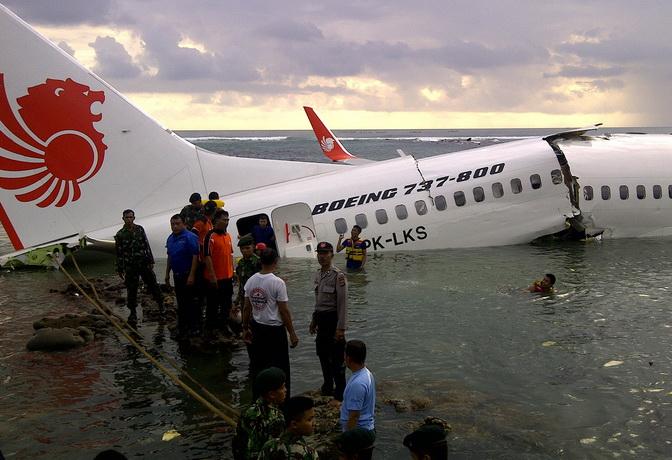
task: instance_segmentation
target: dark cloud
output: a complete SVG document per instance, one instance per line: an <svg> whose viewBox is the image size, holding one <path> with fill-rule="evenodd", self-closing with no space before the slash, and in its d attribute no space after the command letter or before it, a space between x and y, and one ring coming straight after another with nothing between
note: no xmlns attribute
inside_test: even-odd
<svg viewBox="0 0 672 460"><path fill-rule="evenodd" d="M113 16L114 0L69 0L65 2L49 0L3 0L5 5L23 19L33 24L52 25L76 25L82 23L96 25L109 23Z"/></svg>
<svg viewBox="0 0 672 460"><path fill-rule="evenodd" d="M96 59L97 63L93 70L103 78L120 79L133 78L139 76L143 70L138 65L133 62L131 57L122 44L118 43L113 37L102 37L98 36L94 42L89 44L96 52Z"/></svg>
<svg viewBox="0 0 672 460"><path fill-rule="evenodd" d="M311 23L290 20L286 22L273 22L264 26L259 31L260 34L274 39L308 42L325 38L318 27Z"/></svg>
<svg viewBox="0 0 672 460"><path fill-rule="evenodd" d="M59 49L60 48L70 55L74 57L75 55L75 51L72 47L68 45L68 43L64 41L60 41L58 44Z"/></svg>

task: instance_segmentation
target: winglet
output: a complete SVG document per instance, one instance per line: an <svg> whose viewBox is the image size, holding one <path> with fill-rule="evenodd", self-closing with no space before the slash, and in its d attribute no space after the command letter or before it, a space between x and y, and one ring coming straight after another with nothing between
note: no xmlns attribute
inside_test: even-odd
<svg viewBox="0 0 672 460"><path fill-rule="evenodd" d="M319 144L325 156L335 162L339 162L351 160L358 160L358 158L347 151L338 139L325 125L320 119L311 107L303 106L304 109L310 122Z"/></svg>

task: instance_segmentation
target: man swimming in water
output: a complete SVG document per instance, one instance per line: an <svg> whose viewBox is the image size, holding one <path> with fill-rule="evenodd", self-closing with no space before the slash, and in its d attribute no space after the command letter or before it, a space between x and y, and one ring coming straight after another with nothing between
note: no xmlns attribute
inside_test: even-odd
<svg viewBox="0 0 672 460"><path fill-rule="evenodd" d="M556 277L551 273L547 273L542 280L537 280L528 288L529 292L546 293L552 293L554 290L554 285L556 281Z"/></svg>

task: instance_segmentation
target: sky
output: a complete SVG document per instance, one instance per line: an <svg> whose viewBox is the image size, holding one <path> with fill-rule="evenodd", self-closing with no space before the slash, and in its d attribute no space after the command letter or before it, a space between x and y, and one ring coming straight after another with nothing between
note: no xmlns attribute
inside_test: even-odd
<svg viewBox="0 0 672 460"><path fill-rule="evenodd" d="M405 1L395 0L284 1L70 0L0 0L9 8L112 85L166 127L173 129L310 129L301 106L312 106L332 129L500 128L515 127L580 127L602 122L607 126L672 126L672 26L672 1L590 0Z"/></svg>

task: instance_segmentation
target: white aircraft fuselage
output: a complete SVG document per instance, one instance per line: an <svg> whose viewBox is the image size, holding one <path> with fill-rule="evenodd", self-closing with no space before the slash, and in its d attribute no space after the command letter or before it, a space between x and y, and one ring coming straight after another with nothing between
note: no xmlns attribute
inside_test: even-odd
<svg viewBox="0 0 672 460"><path fill-rule="evenodd" d="M170 217L179 212L192 192L219 192L230 214L229 230L235 237L247 233L260 215L270 216L282 257L313 257L317 241L336 242L340 234L348 234L354 224L360 225L371 252L491 246L528 243L542 236L579 237L599 235L609 238L667 236L672 232L672 135L588 135L586 130L576 130L543 138L522 140L417 160L410 156L379 162L354 161L351 165L240 158L212 153L186 142L135 107L117 91L0 4L0 29L4 46L0 47L0 219L17 253L0 257L0 263L55 245L77 246L83 237L98 244L111 241L122 224L121 211L129 207L148 234L155 257L164 257ZM317 133L323 149L341 148L340 143ZM359 160L341 151L339 159Z"/></svg>

